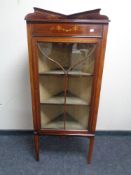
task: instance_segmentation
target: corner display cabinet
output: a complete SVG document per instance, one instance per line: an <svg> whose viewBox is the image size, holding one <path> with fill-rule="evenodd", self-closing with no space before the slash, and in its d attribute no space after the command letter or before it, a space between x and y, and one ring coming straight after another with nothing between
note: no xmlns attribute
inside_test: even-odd
<svg viewBox="0 0 131 175"><path fill-rule="evenodd" d="M61 136L65 135L70 136L80 136L89 138L88 164L91 162L92 156L95 133L100 92L102 75L107 34L109 20L107 16L100 15L100 9L93 10L69 15L65 15L41 9L37 8L34 8L34 13L27 14L25 18L27 24L28 38L29 58L30 74L32 98L32 105L34 129L34 136L36 159L39 160L39 135L54 135Z"/></svg>

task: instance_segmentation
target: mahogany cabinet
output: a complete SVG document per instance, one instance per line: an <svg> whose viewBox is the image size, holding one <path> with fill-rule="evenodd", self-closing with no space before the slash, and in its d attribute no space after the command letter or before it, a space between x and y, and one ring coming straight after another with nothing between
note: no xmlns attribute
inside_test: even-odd
<svg viewBox="0 0 131 175"><path fill-rule="evenodd" d="M30 75L32 98L32 105L34 129L34 136L36 159L39 160L39 135L56 135L61 136L65 135L72 136L81 136L89 138L88 164L89 162L90 164L92 156L96 125L101 83L103 68L107 34L109 20L107 16L100 15L100 9L98 9L70 15L65 15L41 9L37 8L34 8L34 13L27 14L25 18L27 23L29 58Z"/></svg>

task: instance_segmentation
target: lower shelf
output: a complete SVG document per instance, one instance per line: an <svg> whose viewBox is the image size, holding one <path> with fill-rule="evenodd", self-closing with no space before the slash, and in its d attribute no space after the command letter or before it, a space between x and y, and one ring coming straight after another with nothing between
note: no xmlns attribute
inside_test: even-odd
<svg viewBox="0 0 131 175"><path fill-rule="evenodd" d="M81 124L70 115L67 113L66 116L66 120L65 125L66 129L70 129L79 130L84 129L82 125L83 124ZM54 128L64 129L64 115L62 114L59 116L58 116L54 119L47 123L44 127L45 128L51 128L49 129Z"/></svg>
<svg viewBox="0 0 131 175"><path fill-rule="evenodd" d="M66 129L78 130L87 129L85 128L84 127L79 121L74 118L73 119L73 115L72 117L71 115L67 113L66 118Z"/></svg>
<svg viewBox="0 0 131 175"><path fill-rule="evenodd" d="M49 122L44 125L42 125L44 129L45 128L51 128L49 129L56 128L63 129L64 127L64 116L62 115L56 117L54 117L56 118L49 121Z"/></svg>

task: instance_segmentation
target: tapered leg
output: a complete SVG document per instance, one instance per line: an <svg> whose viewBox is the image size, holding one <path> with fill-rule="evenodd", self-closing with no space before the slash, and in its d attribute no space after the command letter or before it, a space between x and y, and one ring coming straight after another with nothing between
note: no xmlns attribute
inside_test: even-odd
<svg viewBox="0 0 131 175"><path fill-rule="evenodd" d="M36 160L39 161L39 136L36 132L34 135L34 140L35 148Z"/></svg>
<svg viewBox="0 0 131 175"><path fill-rule="evenodd" d="M88 159L87 160L89 165L91 163L93 151L94 141L94 137L90 137L89 140L89 146L88 155Z"/></svg>

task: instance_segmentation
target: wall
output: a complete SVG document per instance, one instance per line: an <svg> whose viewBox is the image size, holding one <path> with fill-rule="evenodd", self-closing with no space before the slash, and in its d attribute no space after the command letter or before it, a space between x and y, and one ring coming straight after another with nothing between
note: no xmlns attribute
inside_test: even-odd
<svg viewBox="0 0 131 175"><path fill-rule="evenodd" d="M111 20L109 30L107 46L103 79L98 117L97 130L131 130L131 57L130 46L131 41L131 37L130 33L131 29L131 21L129 18L131 15L129 0L119 1L91 0L93 1L85 0L64 0L62 1L58 0L52 1L54 0L29 0L31 1L23 0L0 0L0 74L0 129L32 129L32 123L31 100L29 82L28 57L27 49L26 26L24 19L24 16L28 13L33 11L34 6L67 14L98 8L102 8L101 14L105 14L109 16Z"/></svg>

